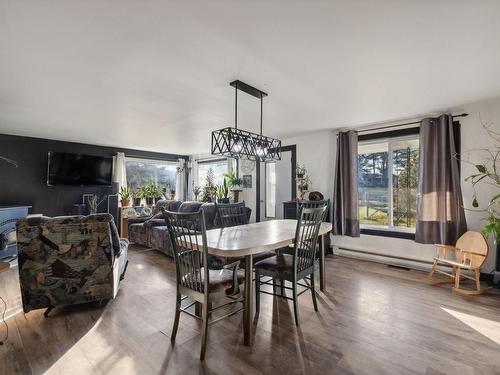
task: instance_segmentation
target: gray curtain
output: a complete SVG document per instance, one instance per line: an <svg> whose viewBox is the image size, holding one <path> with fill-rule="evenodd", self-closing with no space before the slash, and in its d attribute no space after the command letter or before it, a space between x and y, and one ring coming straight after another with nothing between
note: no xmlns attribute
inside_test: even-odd
<svg viewBox="0 0 500 375"><path fill-rule="evenodd" d="M347 235L353 237L360 237L358 203L358 182L357 184L358 164L357 150L358 146L358 135L356 131L339 132L337 139L337 155L335 171L335 178L333 204L332 208L333 214L333 233L336 235Z"/></svg>
<svg viewBox="0 0 500 375"><path fill-rule="evenodd" d="M419 186L417 208L416 242L431 244L435 243L455 245L457 239L465 232L467 227L464 213L458 164L456 157L456 149L453 128L453 119L451 115L445 114L437 118L427 118L422 121L420 126L419 179Z"/></svg>

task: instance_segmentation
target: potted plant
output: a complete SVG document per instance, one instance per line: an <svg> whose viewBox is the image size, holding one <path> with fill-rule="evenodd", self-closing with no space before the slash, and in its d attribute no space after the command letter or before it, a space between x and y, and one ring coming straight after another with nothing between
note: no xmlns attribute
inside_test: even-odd
<svg viewBox="0 0 500 375"><path fill-rule="evenodd" d="M126 207L129 206L130 202L130 197L131 195L129 187L125 186L121 186L120 188L120 192L119 193L121 197L121 205L122 207Z"/></svg>
<svg viewBox="0 0 500 375"><path fill-rule="evenodd" d="M217 190L217 188L214 182L214 173L211 167L207 172L206 180L205 181L205 185L202 190L201 201L204 202L213 202L216 196Z"/></svg>
<svg viewBox="0 0 500 375"><path fill-rule="evenodd" d="M132 190L131 192L131 196L133 200L133 206L140 206L141 204L141 200L142 196L140 190L140 189L138 190Z"/></svg>
<svg viewBox="0 0 500 375"><path fill-rule="evenodd" d="M87 197L87 204L89 212L89 216L90 215L96 214L99 206L106 198L107 197L103 197L101 200L97 195L93 194Z"/></svg>
<svg viewBox="0 0 500 375"><path fill-rule="evenodd" d="M500 172L498 169L498 164L500 160L500 134L491 129L492 124L482 124L488 135L492 138L496 145L480 150L474 150L483 152L487 156L480 165L468 160L461 159L461 160L473 165L478 172L466 177L465 181L469 181L473 187L472 205L475 211L485 213L484 220L486 224L481 231L487 237L493 238L495 243L497 252L496 257L496 269L495 282L497 286L500 285L500 280L498 280L498 274L500 270ZM477 194L476 188L478 184L486 184L496 188L493 197L480 207L480 199Z"/></svg>
<svg viewBox="0 0 500 375"><path fill-rule="evenodd" d="M160 189L153 180L150 180L141 189L142 195L145 199L146 201L146 205L150 206L154 204L155 200L156 199L161 198L162 194L161 187Z"/></svg>
<svg viewBox="0 0 500 375"><path fill-rule="evenodd" d="M233 193L233 198L235 202L238 202L239 198L239 193L242 192L241 186L242 182L242 179L238 177L234 171L224 173L224 176L227 181L228 186L229 190Z"/></svg>
<svg viewBox="0 0 500 375"><path fill-rule="evenodd" d="M224 181L222 185L218 185L217 188L217 199L218 203L222 203L225 204L229 203L229 197L228 199L229 190L226 178L224 178Z"/></svg>
<svg viewBox="0 0 500 375"><path fill-rule="evenodd" d="M194 200L197 201L198 201L198 197L201 191L200 187L196 185L195 186L193 182L192 189L192 191L194 196Z"/></svg>
<svg viewBox="0 0 500 375"><path fill-rule="evenodd" d="M304 164L300 165L301 164L297 163L296 168L296 177L299 178L303 178L305 174L306 176L307 171L305 166Z"/></svg>

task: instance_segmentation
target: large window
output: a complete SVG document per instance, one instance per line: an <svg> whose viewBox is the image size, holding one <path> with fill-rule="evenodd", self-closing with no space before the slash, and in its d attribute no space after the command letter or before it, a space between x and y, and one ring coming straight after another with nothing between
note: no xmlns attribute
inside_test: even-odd
<svg viewBox="0 0 500 375"><path fill-rule="evenodd" d="M276 216L276 164L273 162L266 162L265 165L265 193L266 197L265 202L266 202L265 209L265 216L269 218L275 218Z"/></svg>
<svg viewBox="0 0 500 375"><path fill-rule="evenodd" d="M224 173L227 173L229 171L228 160L226 159L216 159L218 160L213 160L199 161L198 164L198 183L197 181L199 187L203 187L205 185L208 172L211 168L214 175L214 181L216 185L223 184L224 178Z"/></svg>
<svg viewBox="0 0 500 375"><path fill-rule="evenodd" d="M152 180L162 189L167 188L167 189L175 190L177 169L177 163L165 161L133 158L126 158L126 164L127 184L133 191L137 191L142 186Z"/></svg>
<svg viewBox="0 0 500 375"><path fill-rule="evenodd" d="M358 146L358 179L359 213L361 228L406 232L414 232L416 223L416 205L417 201L419 145L418 134L404 136L374 139L363 141L361 136Z"/></svg>

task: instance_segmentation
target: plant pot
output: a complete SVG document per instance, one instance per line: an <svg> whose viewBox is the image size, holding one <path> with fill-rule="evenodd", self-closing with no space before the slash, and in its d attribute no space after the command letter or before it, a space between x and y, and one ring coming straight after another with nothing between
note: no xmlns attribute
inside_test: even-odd
<svg viewBox="0 0 500 375"><path fill-rule="evenodd" d="M133 206L140 206L141 204L141 198L133 198Z"/></svg>
<svg viewBox="0 0 500 375"><path fill-rule="evenodd" d="M146 203L146 205L150 206L154 204L154 198L152 197L147 197L146 199L145 197Z"/></svg>
<svg viewBox="0 0 500 375"><path fill-rule="evenodd" d="M154 200L155 204L159 202L159 201L163 199L162 197L156 197L158 198L154 198Z"/></svg>
<svg viewBox="0 0 500 375"><path fill-rule="evenodd" d="M296 174L296 177L302 179L304 176L304 174Z"/></svg>
<svg viewBox="0 0 500 375"><path fill-rule="evenodd" d="M123 199L119 202L121 202L121 206L124 207L128 207L130 204L130 199Z"/></svg>
<svg viewBox="0 0 500 375"><path fill-rule="evenodd" d="M230 202L229 198L218 198L217 201L218 203L225 204L229 204Z"/></svg>

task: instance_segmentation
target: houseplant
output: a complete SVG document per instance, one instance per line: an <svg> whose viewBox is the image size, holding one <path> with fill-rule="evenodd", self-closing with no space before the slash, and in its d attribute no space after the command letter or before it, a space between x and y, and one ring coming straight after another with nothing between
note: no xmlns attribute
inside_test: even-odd
<svg viewBox="0 0 500 375"><path fill-rule="evenodd" d="M483 212L486 216L482 219L487 223L481 230L486 237L493 238L497 249L496 260L496 270L500 272L500 169L500 133L496 132L492 129L493 124L488 124L482 123L483 127L496 145L484 149L474 150L475 153L479 152L485 155L481 163L472 162L463 158L461 160L473 165L478 172L468 176L465 180L471 183L473 188L472 205L476 212ZM494 187L493 197L489 199L484 200L478 197L477 188L481 185L488 185Z"/></svg>
<svg viewBox="0 0 500 375"><path fill-rule="evenodd" d="M198 197L201 191L200 187L196 185L195 186L193 182L192 189L192 191L194 196L194 200L197 201L198 201Z"/></svg>
<svg viewBox="0 0 500 375"><path fill-rule="evenodd" d="M214 182L214 173L212 169L213 168L209 168L205 181L205 185L202 189L201 196L201 201L204 202L212 202L216 196L217 190L217 188Z"/></svg>
<svg viewBox="0 0 500 375"><path fill-rule="evenodd" d="M242 179L238 177L234 171L230 172L223 173L226 180L227 178L227 184L229 189L233 194L233 196L234 202L238 202L239 198L239 193L242 192L241 186L242 182Z"/></svg>
<svg viewBox="0 0 500 375"><path fill-rule="evenodd" d="M229 190L226 178L224 178L224 181L222 185L218 185L217 188L217 199L218 203L222 203L225 204L229 203L229 197L228 199Z"/></svg>
<svg viewBox="0 0 500 375"><path fill-rule="evenodd" d="M304 164L300 165L302 164L297 163L296 168L296 176L297 178L301 178L304 177L305 174L306 176L307 170Z"/></svg>
<svg viewBox="0 0 500 375"><path fill-rule="evenodd" d="M301 164L297 164L296 169L296 178L297 194L299 199L302 200L304 197L305 193L309 190L309 186L311 182L310 178L307 174L307 170L304 164L300 165Z"/></svg>
<svg viewBox="0 0 500 375"><path fill-rule="evenodd" d="M106 201L106 197L104 197L100 199L99 198L97 195L93 194L87 197L87 205L89 210L89 214L91 215L96 214L99 206L105 199Z"/></svg>
<svg viewBox="0 0 500 375"><path fill-rule="evenodd" d="M136 190L132 190L131 192L131 196L133 200L133 206L140 206L141 204L141 199L142 197L140 189Z"/></svg>
<svg viewBox="0 0 500 375"><path fill-rule="evenodd" d="M142 197L146 199L146 204L149 206L153 205L155 199L157 200L162 197L162 191L160 187L152 180L149 180L142 188L141 186L141 191Z"/></svg>
<svg viewBox="0 0 500 375"><path fill-rule="evenodd" d="M121 205L122 207L126 207L129 206L130 202L130 197L131 195L129 187L125 186L121 186L120 188L120 192L119 192L121 199Z"/></svg>

